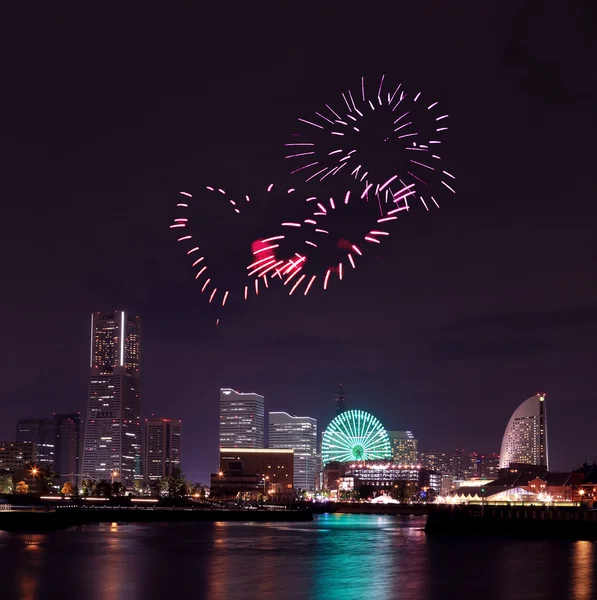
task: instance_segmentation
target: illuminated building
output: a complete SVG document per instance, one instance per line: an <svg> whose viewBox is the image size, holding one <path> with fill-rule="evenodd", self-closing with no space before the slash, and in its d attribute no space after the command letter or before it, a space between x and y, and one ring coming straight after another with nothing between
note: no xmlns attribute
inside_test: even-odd
<svg viewBox="0 0 597 600"><path fill-rule="evenodd" d="M294 487L298 490L315 491L316 475L318 471L317 446L317 421L313 418L292 416L285 412L269 412L269 447L273 449L294 449Z"/></svg>
<svg viewBox="0 0 597 600"><path fill-rule="evenodd" d="M80 413L70 413L66 414L55 414L54 419L56 423L56 442L55 463L56 469L60 475L60 483L68 481L74 484L78 484L82 478L81 475L81 460L82 439L80 426L81 422Z"/></svg>
<svg viewBox="0 0 597 600"><path fill-rule="evenodd" d="M500 468L508 468L511 463L518 463L532 465L545 466L548 470L548 450L546 404L544 394L538 394L528 399L517 408L508 422L503 438L500 455Z"/></svg>
<svg viewBox="0 0 597 600"><path fill-rule="evenodd" d="M418 463L418 442L411 431L398 431L388 430L387 432L390 440L392 456L392 461L399 463L404 463L413 464Z"/></svg>
<svg viewBox="0 0 597 600"><path fill-rule="evenodd" d="M294 453L293 449L258 449L236 448L220 448L220 462L219 472L211 475L211 485L210 490L211 496L232 496L240 492L285 493L291 493L293 489Z"/></svg>
<svg viewBox="0 0 597 600"><path fill-rule="evenodd" d="M152 417L145 420L143 443L143 458L144 462L143 475L145 480L156 480L166 476L172 475L173 471L181 468L181 428L182 424L181 420Z"/></svg>
<svg viewBox="0 0 597 600"><path fill-rule="evenodd" d="M424 468L440 472L446 474L451 474L450 461L450 454L431 451L423 451L420 456L420 462Z"/></svg>
<svg viewBox="0 0 597 600"><path fill-rule="evenodd" d="M450 468L449 472L459 478L472 478L477 476L477 455L474 453L467 452L463 450L457 450L450 456Z"/></svg>
<svg viewBox="0 0 597 600"><path fill-rule="evenodd" d="M55 467L56 422L54 419L44 418L31 418L17 420L16 439L17 442L27 442L36 444L37 452L37 461L40 466L47 465Z"/></svg>
<svg viewBox="0 0 597 600"><path fill-rule="evenodd" d="M31 442L8 442L6 443L0 442L0 471L18 471L27 469L30 464L36 465L38 461L36 444Z"/></svg>
<svg viewBox="0 0 597 600"><path fill-rule="evenodd" d="M141 479L140 365L140 349L141 325L139 317L130 315L124 311L116 311L109 313L93 313L91 317L90 366L90 382L85 431L82 475L86 477L107 480L121 481L127 488L132 488L135 480Z"/></svg>
<svg viewBox="0 0 597 600"><path fill-rule="evenodd" d="M482 478L497 479L500 460L499 454L494 453L492 454L476 454L477 471L476 476Z"/></svg>
<svg viewBox="0 0 597 600"><path fill-rule="evenodd" d="M336 415L340 415L342 413L346 411L346 397L343 391L343 386L344 385L340 384L340 388L335 400L336 411Z"/></svg>
<svg viewBox="0 0 597 600"><path fill-rule="evenodd" d="M418 490L421 484L421 465L404 465L391 462L379 462L363 462L346 465L344 474L340 479L340 486L346 479L353 478L354 489L364 498L381 491L389 491L398 486L408 485L413 495Z"/></svg>
<svg viewBox="0 0 597 600"><path fill-rule="evenodd" d="M220 448L264 448L264 397L255 393L242 393L229 388L221 388L220 393L220 411L219 442Z"/></svg>
<svg viewBox="0 0 597 600"><path fill-rule="evenodd" d="M372 460L387 460L391 458L391 449L388 435L379 420L369 413L359 410L348 410L335 417L322 434L322 462L324 467L330 463L335 462L367 461Z"/></svg>

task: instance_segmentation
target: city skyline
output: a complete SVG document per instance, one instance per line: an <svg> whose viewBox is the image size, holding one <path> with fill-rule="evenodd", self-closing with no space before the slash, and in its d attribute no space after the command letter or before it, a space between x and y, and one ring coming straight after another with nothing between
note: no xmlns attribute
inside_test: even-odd
<svg viewBox="0 0 597 600"><path fill-rule="evenodd" d="M595 128L593 68L594 41L585 11L529 10L522 6L413 4L388 6L383 19L324 7L315 19L305 12L280 24L276 15L242 10L242 19L225 19L226 29L206 27L197 35L198 24L218 20L216 6L173 13L165 27L163 14L125 14L117 21L103 13L82 21L77 13L40 9L39 16L9 16L3 102L6 118L3 133L5 232L0 238L7 291L0 300L6 319L0 373L4 386L0 404L0 440L13 439L16 419L87 410L89 312L124 308L143 317L143 413L173 416L184 420L187 476L205 481L217 460L218 390L224 385L265 395L269 410L311 415L325 428L335 414L333 395L343 383L349 407L366 409L392 428L416 431L421 448L498 452L505 425L521 400L544 390L550 402L550 469L572 469L596 454L592 429L597 413L592 375L596 361L597 292L594 277L592 132ZM334 110L341 91L356 90L362 81L379 81L382 75L441 102L450 118L445 143L458 191L427 211L418 200L385 243L337 287L289 297L288 286L274 286L225 316L218 327L168 226L179 191L213 185L260 190L304 181L284 157L285 142L327 101ZM230 235L219 229L213 232L221 252L209 259L214 273L226 270ZM280 210L269 205L254 212L268 230L280 226ZM325 200L338 195L337 176L316 184ZM395 36L397 22L414 24Z"/></svg>
<svg viewBox="0 0 597 600"><path fill-rule="evenodd" d="M310 417L295 417L284 411L265 411L265 397L255 392L239 392L231 388L220 388L220 448L287 448L294 447L287 441L281 442L281 432L272 444L272 431L276 435L271 419L271 415L285 415L291 420L303 419L314 423L315 439L322 443L317 434L317 419ZM130 322L125 310L111 313L92 312L90 351L90 389L98 388L96 379L98 372L113 375L122 366L128 374L139 375L141 350L140 339L140 317L135 317ZM53 428L53 441L57 447L58 422L63 419L68 422L79 419L78 413L66 414L55 414L53 418L30 418L17 420L16 442L36 442L37 463L49 462L58 467L58 455L54 456L54 444L45 444L49 423ZM547 464L547 422L544 406L545 394L538 394L521 403L511 417L502 440L500 468L506 468L506 462L514 462L510 455L517 450L508 441L513 425L523 417L528 419L533 407L538 406L536 418L541 433L537 447L529 450L523 458L535 452L538 457L538 464ZM406 454L413 455L418 453L418 441L411 431L388 430L393 460L398 463L410 461L403 460ZM165 450L169 457L163 456L160 471L163 476L171 473L172 466L181 467L181 453L180 420L174 420L178 425L175 434L178 441L172 446L172 430L167 436L159 436L160 454ZM483 466L456 466L452 464L459 454L468 462L468 456L481 457L476 462L482 463L486 455L457 449L453 452L439 452L447 458L449 466L442 469L430 464L429 468L440 470L461 476L480 476ZM137 478L147 480L156 479L158 475L151 477L148 459L148 449L152 444L146 432L143 436L143 448L136 460L142 467L138 467ZM83 465L83 450L78 451L70 449L68 458L60 457L60 464L78 465L72 472L65 472L61 479L82 479L82 473L78 471L79 459ZM346 411L346 395L341 383L340 391L333 395L336 417ZM150 424L163 426L172 419L157 418L153 416L145 419L145 432ZM425 449L417 462L424 465L423 455L431 452ZM79 439L79 426L69 434ZM304 472L294 478L300 481L306 476ZM172 447L176 457L170 465ZM123 339L119 332L124 328L127 333ZM110 476L103 473L106 469L100 469L102 478ZM265 441L267 428L269 428L267 445ZM237 440L238 445L230 444L231 440ZM128 479L130 487L135 478ZM500 456L495 452L486 456ZM50 451L52 458L45 457ZM118 473L115 466L113 471L108 472ZM269 417L266 423L265 414ZM171 441L169 446L166 437Z"/></svg>
<svg viewBox="0 0 597 600"><path fill-rule="evenodd" d="M116 311L112 313L92 313L90 352L91 377L90 384L93 390L95 373L112 374L122 367L130 374L138 376L140 368L140 319L136 316L130 323L126 311ZM230 420L228 413L237 411L239 415L232 415L231 419L243 418L243 428L249 425L251 441L247 441L246 430L241 431L241 441L237 448L290 448L289 444L272 446L269 437L272 431L271 422L265 420L265 415L286 415L292 419L298 419L284 411L265 411L265 397L255 392L239 392L231 388L220 388L220 447L235 447L229 443L239 435L238 422L232 427L225 422ZM53 419L43 418L18 419L16 442L29 441L28 431L46 430L48 423L52 423L56 435L59 417L71 421L74 414L55 414ZM418 441L410 431L387 430L392 448L392 456L405 453L418 453ZM454 467L451 463L460 452L464 456L480 456L482 460L485 455L457 449L453 451L439 452L449 458L450 467L443 471L454 473L467 472L466 468ZM148 465L146 452L149 446L147 438L143 435L143 450L136 460L142 467L137 467L138 471L137 478L150 479L156 479L147 475ZM511 417L502 440L501 449L507 447L506 440L509 429L516 418L524 409L533 399L540 399L542 408L545 394L537 394L521 404L515 411ZM341 383L340 391L333 395L336 416L346 411L346 394ZM45 458L44 443L37 442L36 456L39 463L50 462L57 466L57 460ZM67 459L68 464L83 464L83 448L80 449L81 459L76 455ZM180 426L177 430L178 440L175 451L178 455L177 466L181 467L180 454ZM70 481L73 475L77 473L80 480L83 473L75 470L65 474ZM541 416L541 431L547 431L546 418ZM471 472L478 476L481 468L473 466ZM170 421L170 419L156 418L152 416L149 421ZM127 335L124 339L119 335L124 325ZM172 470L161 467L164 474L169 474ZM546 434L542 445L547 453ZM316 423L317 419L310 417L301 417ZM505 457L500 461L500 468L504 468ZM269 426L268 443L264 441ZM496 452L486 456L500 456ZM52 455L55 447L50 443ZM423 451L421 455L428 454L430 451ZM108 472L118 472L115 466L113 471ZM248 412L257 412L256 416ZM39 439L47 437L37 435ZM103 477L110 476L99 473ZM128 481L133 483L134 477ZM160 438L163 447L164 440ZM181 421L174 420L180 425ZM147 428L148 418L145 422Z"/></svg>

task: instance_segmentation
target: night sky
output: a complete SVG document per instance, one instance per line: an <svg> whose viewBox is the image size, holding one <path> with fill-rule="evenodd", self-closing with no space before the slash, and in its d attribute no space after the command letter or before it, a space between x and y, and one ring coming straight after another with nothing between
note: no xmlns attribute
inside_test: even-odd
<svg viewBox="0 0 597 600"><path fill-rule="evenodd" d="M143 319L142 364L142 416L153 414L183 419L183 468L191 479L205 481L217 465L219 387L263 393L267 409L317 417L322 429L334 415L334 393L343 382L349 407L372 411L388 429L413 429L423 449L498 452L504 428L514 408L534 393L547 392L551 466L555 471L573 468L595 456L597 332L595 269L595 177L597 15L593 1L531 3L516 1L486 3L402 2L388 12L373 5L302 3L287 6L240 2L178 11L65 10L57 4L0 15L0 149L2 312L0 439L13 439L16 418L86 409L90 311L126 308ZM290 177L283 146L300 116L313 112L365 77L378 78L383 74L440 100L451 118L444 154L457 178L457 196L442 193L440 210L411 210L377 256L341 285L304 297L273 289L260 300L228 311L217 329L184 254L168 229L180 189L195 190L209 183L250 190L270 181L281 187L300 182Z"/></svg>

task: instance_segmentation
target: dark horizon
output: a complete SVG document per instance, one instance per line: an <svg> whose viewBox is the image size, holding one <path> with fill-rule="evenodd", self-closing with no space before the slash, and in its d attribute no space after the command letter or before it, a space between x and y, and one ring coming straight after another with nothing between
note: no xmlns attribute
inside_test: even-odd
<svg viewBox="0 0 597 600"><path fill-rule="evenodd" d="M86 410L90 312L125 309L142 317L141 414L182 419L182 468L191 480L205 482L217 467L219 387L264 394L267 412L279 410L317 418L319 433L334 416L337 385L343 383L348 408L361 408L375 414L387 429L413 430L422 449L497 452L508 420L517 405L538 392L547 394L550 467L563 472L595 459L597 292L595 269L593 142L596 126L597 83L592 61L597 49L594 6L587 1L566 12L552 1L535 8L515 2L457 7L441 3L395 6L379 14L318 8L317 15L278 7L279 14L250 5L234 8L196 7L172 13L81 9L65 13L55 8L3 7L1 190L5 199L1 253L5 288L0 303L5 316L1 367L0 440L13 439L17 419ZM210 184L251 192L271 183L280 188L305 185L293 175L282 152L298 117L311 114L365 78L385 75L440 101L451 117L443 152L456 178L456 195L439 193L441 209L412 208L379 252L338 286L300 297L274 287L256 301L230 307L217 327L186 258L169 229L180 190L196 192ZM277 208L265 205L255 212L261 221L279 223ZM222 257L214 265L222 271L228 264Z"/></svg>

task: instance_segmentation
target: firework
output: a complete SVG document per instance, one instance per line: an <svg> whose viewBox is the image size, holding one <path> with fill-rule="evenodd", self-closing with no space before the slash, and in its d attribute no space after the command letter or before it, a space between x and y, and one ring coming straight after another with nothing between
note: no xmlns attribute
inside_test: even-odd
<svg viewBox="0 0 597 600"><path fill-rule="evenodd" d="M176 206L177 213L170 226L187 257L201 294L206 298L207 303L221 308L239 300L245 300L258 295L268 287L269 281L267 272L256 278L244 267L256 256L268 262L272 260L275 246L263 242L266 226L256 219L252 207L269 199L275 200L274 186L270 183L265 190L253 197L247 194L232 195L224 187L206 186L198 193L181 192ZM278 191L285 196L295 191L291 189Z"/></svg>
<svg viewBox="0 0 597 600"><path fill-rule="evenodd" d="M334 106L326 103L324 108L307 117L298 119L300 129L285 146L286 157L292 165L291 173L302 175L306 181L320 182L339 174L349 175L359 182L368 193L377 197L379 202L389 202L399 188L414 183L420 190L418 198L426 209L431 205L440 206L435 198L440 189L454 193L454 176L443 168L440 151L443 135L448 130L447 117L436 100L426 100L421 91L414 94L407 93L400 84L390 87L383 75L380 80L371 85L362 78L358 89L345 91Z"/></svg>
<svg viewBox="0 0 597 600"><path fill-rule="evenodd" d="M414 183L395 191L396 199L380 217L374 219L366 208L365 192L355 194L349 190L337 197L330 197L326 200L310 197L307 205L311 209L299 218L282 222L279 232L261 241L261 245L254 251L252 263L246 268L250 276L257 277L268 275L272 278L280 278L289 291L289 295L299 292L306 296L315 286L325 290L335 281L341 281L362 262L363 257L375 253L394 227L400 213L409 209L408 199L416 194Z"/></svg>

